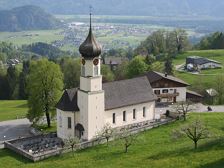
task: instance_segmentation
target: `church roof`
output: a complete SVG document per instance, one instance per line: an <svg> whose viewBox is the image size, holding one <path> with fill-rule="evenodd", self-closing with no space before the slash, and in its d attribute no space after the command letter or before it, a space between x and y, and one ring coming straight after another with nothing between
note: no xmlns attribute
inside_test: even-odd
<svg viewBox="0 0 224 168"><path fill-rule="evenodd" d="M58 103L57 102L56 108L60 109L64 111L79 111L79 109L77 103L77 94L78 88L75 88L71 89L66 89L63 94L61 98Z"/></svg>
<svg viewBox="0 0 224 168"><path fill-rule="evenodd" d="M105 83L103 85L103 89L105 92L105 110L108 110L132 105L144 103L156 100L157 98L155 94L153 92L147 77L143 76L145 77L141 77L125 80L117 81ZM77 105L77 88L66 90L65 90L63 95L60 100L56 106L56 108L57 108L64 111L79 111L79 109Z"/></svg>

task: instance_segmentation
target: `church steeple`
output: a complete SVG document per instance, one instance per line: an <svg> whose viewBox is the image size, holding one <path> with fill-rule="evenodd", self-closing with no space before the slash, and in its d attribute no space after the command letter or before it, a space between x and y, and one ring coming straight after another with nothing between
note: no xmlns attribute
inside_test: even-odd
<svg viewBox="0 0 224 168"><path fill-rule="evenodd" d="M96 57L100 57L99 56L101 53L101 47L100 45L96 40L92 32L92 14L90 11L90 22L89 33L85 41L80 45L79 50L80 54L86 59L92 59Z"/></svg>

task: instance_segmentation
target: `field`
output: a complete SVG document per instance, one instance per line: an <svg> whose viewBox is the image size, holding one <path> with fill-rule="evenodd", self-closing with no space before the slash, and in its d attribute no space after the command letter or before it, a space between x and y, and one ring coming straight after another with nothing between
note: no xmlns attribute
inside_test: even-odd
<svg viewBox="0 0 224 168"><path fill-rule="evenodd" d="M12 100L10 101L0 101L0 121L11 120L18 118L24 118L26 115L28 109L27 106L27 102L24 100Z"/></svg>
<svg viewBox="0 0 224 168"><path fill-rule="evenodd" d="M202 71L200 75L194 75L190 73L182 72L177 72L176 70L175 75L178 77L182 79L190 84L194 85L199 84L200 81L202 83L200 84L206 88L214 88L214 84L215 86L217 76L222 75L224 74L224 68L221 69L205 70ZM202 50L200 51L189 51L179 55L177 57L174 61L174 65L177 65L184 64L187 56L200 56L215 60L221 62L224 67L224 50Z"/></svg>
<svg viewBox="0 0 224 168"><path fill-rule="evenodd" d="M173 141L170 136L173 129L179 128L185 123L182 121L178 121L174 123L150 130L139 134L137 142L130 147L129 151L125 155L124 150L122 145L115 142L109 144L109 147L102 145L76 152L74 154L70 153L48 159L37 163L33 163L6 149L0 151L0 168L14 168L19 167L30 168L55 167L59 168L84 167L104 167L108 168L113 167L131 167L170 168L221 168L224 164L224 127L223 123L224 117L224 113L203 113L201 114L191 114L187 122L189 122L199 117L205 122L212 134L212 138L199 142L199 148L196 150L193 149L193 145L191 141L185 138L181 139L177 141Z"/></svg>
<svg viewBox="0 0 224 168"><path fill-rule="evenodd" d="M10 42L16 45L20 46L24 44L29 44L37 42L41 42L50 43L56 40L60 40L63 39L63 35L59 34L62 30L63 29L60 29L56 30L40 30L16 32L0 32L0 41Z"/></svg>

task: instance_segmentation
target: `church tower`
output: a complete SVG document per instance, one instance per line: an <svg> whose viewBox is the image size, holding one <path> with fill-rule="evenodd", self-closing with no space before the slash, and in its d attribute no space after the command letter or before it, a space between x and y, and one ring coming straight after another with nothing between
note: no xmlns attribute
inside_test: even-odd
<svg viewBox="0 0 224 168"><path fill-rule="evenodd" d="M99 130L101 130L104 124L104 114L105 110L104 103L104 92L102 89L102 82L100 58L101 50L101 46L97 42L92 32L91 13L90 14L90 26L88 35L86 39L80 46L79 51L81 55L81 70L80 83L80 87L78 91L78 106L80 110L80 123L85 128L80 137L88 140L93 138Z"/></svg>

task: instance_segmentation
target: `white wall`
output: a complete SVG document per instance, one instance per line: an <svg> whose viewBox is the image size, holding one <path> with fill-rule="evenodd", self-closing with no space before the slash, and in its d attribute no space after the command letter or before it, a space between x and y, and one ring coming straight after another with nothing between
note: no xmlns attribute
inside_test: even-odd
<svg viewBox="0 0 224 168"><path fill-rule="evenodd" d="M213 62L210 62L202 65L198 65L199 70L200 69L205 69L214 68L223 67L221 65Z"/></svg>
<svg viewBox="0 0 224 168"><path fill-rule="evenodd" d="M155 102L147 102L149 103L144 103L136 105L129 106L111 110L105 111L105 124L108 123L113 127L119 127L127 125L141 122L155 119ZM111 123L113 122L113 113L117 114L116 115L116 122L115 124ZM136 119L133 119L133 109L136 109ZM126 121L123 121L123 111L126 111ZM143 117L143 107L146 107L145 117Z"/></svg>
<svg viewBox="0 0 224 168"><path fill-rule="evenodd" d="M97 131L101 130L104 125L104 92L103 90L96 92L84 92L79 90L78 93L78 104L80 111L80 122L78 123L82 124L85 130L82 138L85 139L91 139L95 137Z"/></svg>
<svg viewBox="0 0 224 168"><path fill-rule="evenodd" d="M63 139L66 139L70 137L74 137L74 112L67 111L63 111L58 109L56 109L57 115L57 136ZM71 129L68 129L68 117L71 117ZM61 118L61 125L60 122L60 116Z"/></svg>
<svg viewBox="0 0 224 168"><path fill-rule="evenodd" d="M179 93L179 96L176 97L176 101L178 102L182 101L186 101L186 89L187 91L186 87L176 87L172 88L153 88L153 92L156 90L160 90L160 94L164 94L161 92L165 89L168 89L169 92L167 92L172 94L174 92L169 90L172 89L174 89L172 90L176 89L176 92Z"/></svg>
<svg viewBox="0 0 224 168"><path fill-rule="evenodd" d="M102 90L102 76L98 76L96 77L90 77L88 78L84 77L80 77L80 88L81 90L90 91L95 91Z"/></svg>
<svg viewBox="0 0 224 168"><path fill-rule="evenodd" d="M101 63L100 58L98 58L99 62L97 66L98 66L98 74L94 74L94 69L95 65L93 64L93 60L85 60L85 65L81 65L81 68L83 67L85 67L85 74L81 74L87 77L90 76L94 77L92 76L99 76L100 75L100 71L101 65L100 66ZM81 70L82 73L82 69Z"/></svg>

